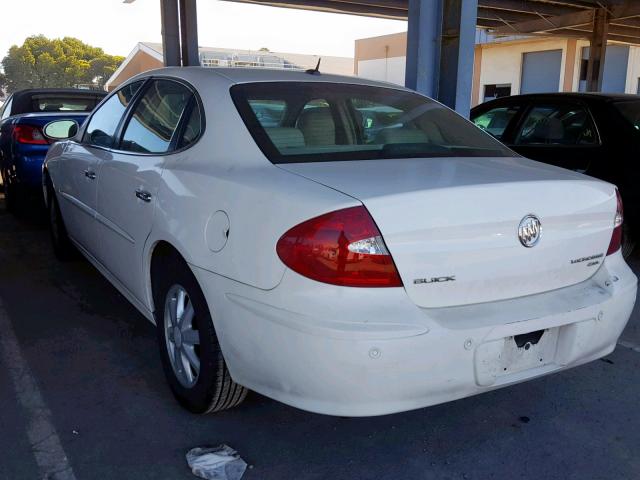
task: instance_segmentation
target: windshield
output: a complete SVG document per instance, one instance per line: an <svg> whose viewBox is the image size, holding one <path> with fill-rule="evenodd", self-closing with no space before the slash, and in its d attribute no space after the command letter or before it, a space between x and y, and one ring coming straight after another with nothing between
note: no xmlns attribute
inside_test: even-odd
<svg viewBox="0 0 640 480"><path fill-rule="evenodd" d="M618 102L614 103L616 108L623 116L636 130L640 130L640 100L638 101L630 101Z"/></svg>
<svg viewBox="0 0 640 480"><path fill-rule="evenodd" d="M478 157L515 156L513 152L485 133L447 108L418 94L389 88L322 82L267 82L237 85L231 88L232 96L238 110L258 146L273 163L282 163L434 157Z"/></svg>
<svg viewBox="0 0 640 480"><path fill-rule="evenodd" d="M57 94L36 94L31 97L31 112L90 112L102 99L105 95L79 95L67 94L63 95Z"/></svg>

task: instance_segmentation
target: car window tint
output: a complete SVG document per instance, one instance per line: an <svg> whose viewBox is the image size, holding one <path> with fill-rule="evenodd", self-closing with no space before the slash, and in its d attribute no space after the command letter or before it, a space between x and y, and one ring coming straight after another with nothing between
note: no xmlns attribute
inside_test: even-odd
<svg viewBox="0 0 640 480"><path fill-rule="evenodd" d="M11 114L11 110L13 101L13 97L11 97L5 105L4 105L0 119L4 119L10 116Z"/></svg>
<svg viewBox="0 0 640 480"><path fill-rule="evenodd" d="M279 100L250 100L249 103L257 119L262 126L266 128L281 126L286 114L286 102Z"/></svg>
<svg viewBox="0 0 640 480"><path fill-rule="evenodd" d="M202 125L201 112L197 104L194 104L183 130L177 148L180 149L188 146L197 140L201 133Z"/></svg>
<svg viewBox="0 0 640 480"><path fill-rule="evenodd" d="M124 150L143 153L164 153L169 151L172 138L183 112L193 95L187 87L179 83L167 80L157 80L152 82L140 99L136 106L125 130L120 148Z"/></svg>
<svg viewBox="0 0 640 480"><path fill-rule="evenodd" d="M556 105L543 105L532 108L525 118L516 136L515 145L560 145L564 146L593 145L599 144L597 132L590 114L583 105L567 103Z"/></svg>
<svg viewBox="0 0 640 480"><path fill-rule="evenodd" d="M351 101L351 104L357 113L357 119L365 141L366 142L372 141L376 133L379 129L391 126L400 118L403 112L397 108L363 99L356 98Z"/></svg>
<svg viewBox="0 0 640 480"><path fill-rule="evenodd" d="M31 97L31 112L89 112L94 109L97 104L101 101L104 95L88 95L83 93L75 95L69 94L36 94Z"/></svg>
<svg viewBox="0 0 640 480"><path fill-rule="evenodd" d="M633 100L633 101L616 102L614 104L616 108L628 122L632 125L635 130L640 130L640 101Z"/></svg>
<svg viewBox="0 0 640 480"><path fill-rule="evenodd" d="M327 82L262 82L234 86L231 90L234 103L258 146L273 163L308 162L470 156L513 156L514 153L447 108L425 97L412 92L398 89L360 85L338 84ZM266 123L260 118L266 104L276 104L285 112L278 122Z"/></svg>
<svg viewBox="0 0 640 480"><path fill-rule="evenodd" d="M519 106L515 106L511 107L499 107L491 109L471 119L475 125L498 139L502 139L505 132L510 123L519 110Z"/></svg>
<svg viewBox="0 0 640 480"><path fill-rule="evenodd" d="M326 99L313 99L305 104L302 111L297 118L295 126L302 132L306 146L336 145L337 141L336 136L336 123L330 105Z"/></svg>
<svg viewBox="0 0 640 480"><path fill-rule="evenodd" d="M124 87L111 97L95 111L90 120L85 133L84 141L93 145L105 147L110 147L114 146L116 131L123 114L131 100L144 81L138 81Z"/></svg>

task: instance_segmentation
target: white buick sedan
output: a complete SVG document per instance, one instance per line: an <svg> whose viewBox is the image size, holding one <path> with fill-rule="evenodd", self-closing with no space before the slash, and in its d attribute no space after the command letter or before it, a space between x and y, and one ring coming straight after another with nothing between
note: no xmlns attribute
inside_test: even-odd
<svg viewBox="0 0 640 480"><path fill-rule="evenodd" d="M622 206L614 186L583 175L521 158L449 109L410 90L365 80L306 72L229 69L169 68L138 75L105 99L73 137L55 144L47 155L43 179L55 253L65 259L76 247L157 327L161 356L169 385L180 403L193 412L219 411L240 404L249 389L304 410L344 416L369 416L415 409L495 389L588 362L612 352L636 302L636 278L620 254ZM51 137L75 129L75 125L55 123L46 128Z"/></svg>

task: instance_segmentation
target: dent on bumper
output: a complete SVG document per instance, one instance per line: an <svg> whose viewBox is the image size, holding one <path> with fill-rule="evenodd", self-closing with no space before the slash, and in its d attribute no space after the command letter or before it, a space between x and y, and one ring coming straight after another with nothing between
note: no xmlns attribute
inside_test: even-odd
<svg viewBox="0 0 640 480"><path fill-rule="evenodd" d="M457 399L533 378L594 360L612 352L635 304L637 279L618 253L609 257L594 277L583 283L553 292L488 304L440 309L421 309L412 304L402 289L387 289L371 292L359 289L341 289L339 294L331 287L319 287L315 282L306 288L306 280L287 274L281 285L271 291L260 291L194 268L210 305L225 358L235 381L269 397L308 411L342 416L372 416L410 410ZM553 355L539 365L513 372L503 370L502 347L514 336L540 330L553 331L556 336Z"/></svg>

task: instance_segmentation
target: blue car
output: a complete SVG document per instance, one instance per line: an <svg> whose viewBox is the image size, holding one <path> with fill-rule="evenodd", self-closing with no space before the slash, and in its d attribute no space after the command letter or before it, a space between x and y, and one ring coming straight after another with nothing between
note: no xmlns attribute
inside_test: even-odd
<svg viewBox="0 0 640 480"><path fill-rule="evenodd" d="M76 121L79 126L100 101L106 96L106 92L76 89L29 89L13 93L0 110L0 174L4 187L6 207L15 213L23 203L31 197L40 198L42 179L42 165L50 145L54 140L44 134L46 125L55 120L67 119Z"/></svg>

